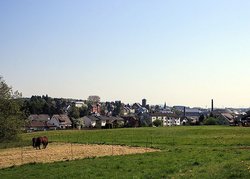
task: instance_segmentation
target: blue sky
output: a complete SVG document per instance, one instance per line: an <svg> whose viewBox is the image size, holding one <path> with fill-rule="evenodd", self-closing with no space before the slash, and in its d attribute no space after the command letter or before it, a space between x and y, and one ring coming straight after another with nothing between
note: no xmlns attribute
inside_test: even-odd
<svg viewBox="0 0 250 179"><path fill-rule="evenodd" d="M250 10L250 0L212 0L208 1L192 0L111 0L99 0L83 1L43 0L39 1L27 0L10 0L6 1L2 0L0 4L0 75L4 77L7 83L22 92L23 96L40 95L47 94L53 97L69 97L85 99L90 95L99 95L103 101L120 100L126 103L140 102L142 98L146 98L150 104L162 104L166 101L168 105L209 106L210 99L214 98L216 107L249 107L250 87L248 83L250 60Z"/></svg>

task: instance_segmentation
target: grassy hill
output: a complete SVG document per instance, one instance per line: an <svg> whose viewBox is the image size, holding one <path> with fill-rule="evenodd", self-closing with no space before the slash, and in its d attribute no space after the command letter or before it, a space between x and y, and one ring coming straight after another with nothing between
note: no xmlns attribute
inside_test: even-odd
<svg viewBox="0 0 250 179"><path fill-rule="evenodd" d="M0 176L4 178L105 178L188 178L192 177L197 178L250 178L250 128L214 126L206 126L188 127L147 128L119 129L108 130L64 131L54 131L24 134L21 136L22 140L8 144L0 144L1 148L16 146L31 145L31 137L42 135L48 136L51 142L89 143L102 144L114 144L160 148L161 152L128 155L124 156L109 156L98 158L91 158L72 161L49 163L51 164L29 164L0 170Z"/></svg>

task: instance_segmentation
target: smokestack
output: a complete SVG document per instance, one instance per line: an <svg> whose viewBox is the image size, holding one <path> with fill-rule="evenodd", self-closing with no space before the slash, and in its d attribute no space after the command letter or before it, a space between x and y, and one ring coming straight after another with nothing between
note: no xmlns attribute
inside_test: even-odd
<svg viewBox="0 0 250 179"><path fill-rule="evenodd" d="M183 112L184 118L186 115L186 107L184 107Z"/></svg>
<svg viewBox="0 0 250 179"><path fill-rule="evenodd" d="M146 107L146 99L142 99L142 107Z"/></svg>
<svg viewBox="0 0 250 179"><path fill-rule="evenodd" d="M214 108L213 99L211 101L211 112L213 112Z"/></svg>

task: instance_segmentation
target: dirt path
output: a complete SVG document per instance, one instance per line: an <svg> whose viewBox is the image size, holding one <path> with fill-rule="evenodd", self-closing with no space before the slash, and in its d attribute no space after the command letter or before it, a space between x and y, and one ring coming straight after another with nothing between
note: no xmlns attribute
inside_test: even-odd
<svg viewBox="0 0 250 179"><path fill-rule="evenodd" d="M160 151L155 149L138 147L133 147L114 145L94 145L80 144L58 143L50 143L46 149L38 150L33 149L33 147L14 148L8 149L0 149L0 168L4 168L9 167L15 165L19 165L36 162L37 163L50 163L56 161L61 161L79 159L81 158L96 157L114 155L122 155L142 153Z"/></svg>

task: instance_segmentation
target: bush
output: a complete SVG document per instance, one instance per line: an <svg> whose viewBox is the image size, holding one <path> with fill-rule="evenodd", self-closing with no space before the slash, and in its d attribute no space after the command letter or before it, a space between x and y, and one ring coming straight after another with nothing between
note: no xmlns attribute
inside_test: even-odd
<svg viewBox="0 0 250 179"><path fill-rule="evenodd" d="M153 125L157 127L162 126L162 121L158 119L157 118L154 122L153 120Z"/></svg>
<svg viewBox="0 0 250 179"><path fill-rule="evenodd" d="M217 125L217 119L213 117L210 117L204 120L204 125Z"/></svg>

